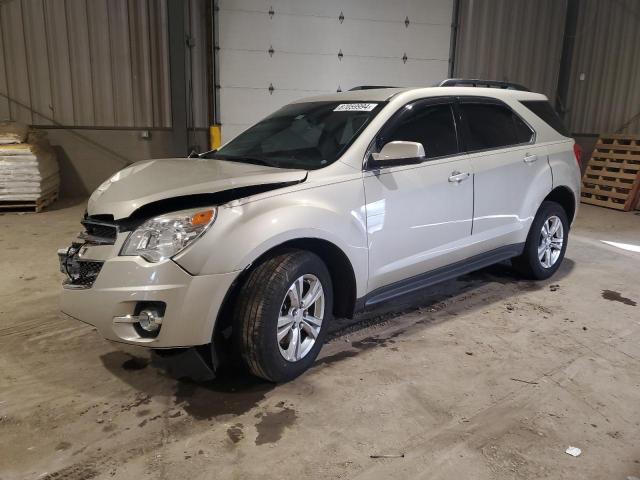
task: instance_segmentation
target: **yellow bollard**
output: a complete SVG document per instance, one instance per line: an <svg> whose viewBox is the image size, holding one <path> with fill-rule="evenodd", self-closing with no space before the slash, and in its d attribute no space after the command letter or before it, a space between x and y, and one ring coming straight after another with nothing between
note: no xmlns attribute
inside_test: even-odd
<svg viewBox="0 0 640 480"><path fill-rule="evenodd" d="M211 125L209 129L210 137L210 149L217 150L221 145L221 125L217 124L215 125Z"/></svg>

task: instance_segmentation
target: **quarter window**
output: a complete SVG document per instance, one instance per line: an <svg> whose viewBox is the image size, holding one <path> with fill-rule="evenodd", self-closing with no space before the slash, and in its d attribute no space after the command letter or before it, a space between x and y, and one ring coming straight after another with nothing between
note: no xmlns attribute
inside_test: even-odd
<svg viewBox="0 0 640 480"><path fill-rule="evenodd" d="M469 151L484 150L521 144L530 142L533 137L533 131L509 108L503 105L484 103L470 103L464 102L460 104L461 112L466 122L468 129L467 147Z"/></svg>
<svg viewBox="0 0 640 480"><path fill-rule="evenodd" d="M547 101L541 100L543 101L521 101L522 104L538 116L559 133L564 136L569 137L571 136L569 132L558 115Z"/></svg>
<svg viewBox="0 0 640 480"><path fill-rule="evenodd" d="M391 120L388 127L378 137L377 148L381 149L386 143L393 141L407 141L422 143L427 158L434 158L454 154L459 152L452 107L450 103L434 104L425 104L425 102L414 102L403 107Z"/></svg>

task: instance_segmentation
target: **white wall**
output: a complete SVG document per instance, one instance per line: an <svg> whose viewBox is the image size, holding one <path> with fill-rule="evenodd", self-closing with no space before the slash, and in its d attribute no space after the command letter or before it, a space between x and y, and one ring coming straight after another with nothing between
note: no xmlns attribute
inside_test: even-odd
<svg viewBox="0 0 640 480"><path fill-rule="evenodd" d="M265 0L220 0L219 29L220 106L223 141L227 141L252 124L290 101L315 94L347 90L357 85L429 86L447 77L451 28L452 0ZM268 52L272 46L274 51L272 57ZM339 18L341 13L345 16L342 23ZM337 56L341 50L343 54L342 60ZM270 83L275 89L269 93Z"/></svg>

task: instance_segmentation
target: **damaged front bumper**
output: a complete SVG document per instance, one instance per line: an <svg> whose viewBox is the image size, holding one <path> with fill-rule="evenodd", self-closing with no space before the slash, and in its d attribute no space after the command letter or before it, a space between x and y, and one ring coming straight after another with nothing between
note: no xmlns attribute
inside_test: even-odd
<svg viewBox="0 0 640 480"><path fill-rule="evenodd" d="M121 257L116 255L127 235L122 233L112 245L99 245L75 243L68 249L59 251L61 270L67 275L61 299L61 309L65 314L95 327L104 338L112 341L149 348L164 349L196 346L210 343L217 315L227 293L239 272L207 275L191 275L171 260L152 264L139 257ZM162 322L155 335L149 335L133 322L126 322L121 319L136 317L145 305L163 305Z"/></svg>

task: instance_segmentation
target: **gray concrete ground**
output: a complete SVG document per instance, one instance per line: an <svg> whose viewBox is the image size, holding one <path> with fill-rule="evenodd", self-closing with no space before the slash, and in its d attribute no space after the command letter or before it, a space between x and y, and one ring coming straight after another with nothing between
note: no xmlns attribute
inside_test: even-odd
<svg viewBox="0 0 640 480"><path fill-rule="evenodd" d="M36 215L0 215L0 478L97 479L115 478L212 479L240 478L479 479L621 479L640 474L640 305L640 254L601 244L600 239L640 244L640 216L582 205L563 267L551 281L536 283L517 280L505 266L493 267L443 285L395 307L404 313L382 315L348 326L342 321L313 370L287 385L274 386L242 377L228 377L204 384L174 380L153 363L122 353L89 328L57 313L60 281L54 250L72 240L84 205L59 203L55 210ZM576 459L564 452L569 445L583 449ZM377 454L405 457L370 458Z"/></svg>

